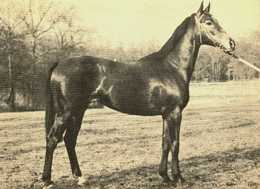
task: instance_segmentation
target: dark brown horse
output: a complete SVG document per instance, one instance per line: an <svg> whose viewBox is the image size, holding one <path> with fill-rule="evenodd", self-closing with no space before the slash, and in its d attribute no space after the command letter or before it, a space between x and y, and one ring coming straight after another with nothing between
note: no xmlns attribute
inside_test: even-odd
<svg viewBox="0 0 260 189"><path fill-rule="evenodd" d="M182 117L182 112L189 100L189 85L200 46L204 44L222 48L226 53L232 52L235 48L235 43L222 28L214 17L209 13L210 9L210 4L204 9L202 4L198 11L185 19L178 27L170 38L159 51L151 54L142 58L133 65L116 62L110 60L88 56L73 58L57 63L50 69L47 87L46 128L46 153L44 169L42 178L46 185L50 185L51 181L51 173L53 154L58 142L62 141L64 134L64 139L70 162L73 175L79 178L82 176L75 150L76 141L81 126L83 115L92 99L97 99L104 105L116 110L129 114L148 116L161 115L163 120L162 156L159 168L159 173L164 181L170 181L167 172L168 153L171 151L172 155L171 173L173 182L182 181L178 157L180 128Z"/></svg>

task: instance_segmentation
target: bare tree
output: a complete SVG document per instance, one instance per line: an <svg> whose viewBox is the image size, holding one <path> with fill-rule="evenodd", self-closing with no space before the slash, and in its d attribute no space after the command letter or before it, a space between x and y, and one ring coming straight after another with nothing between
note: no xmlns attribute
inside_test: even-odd
<svg viewBox="0 0 260 189"><path fill-rule="evenodd" d="M31 70L30 89L31 92L32 106L37 106L36 94L39 86L36 85L38 75L36 68L37 64L42 61L45 56L51 51L51 48L46 48L45 43L46 44L45 40L54 32L54 28L59 24L67 20L66 14L68 14L64 8L59 8L58 4L56 4L52 1L47 0L43 1L44 0L37 1L29 0L25 0L23 6L23 15L20 17L24 27L24 32L26 35L27 46L29 47L32 58ZM47 68L47 64L45 68Z"/></svg>
<svg viewBox="0 0 260 189"><path fill-rule="evenodd" d="M19 47L19 43L23 43L23 39L24 35L20 32L21 20L19 20L20 12L14 1L8 1L10 2L5 1L2 5L0 9L0 34L1 46L7 55L8 65L9 87L10 90L8 100L7 98L7 103L8 103L12 111L15 111L16 109L15 105L16 91L14 79L14 73L13 56L15 56L15 52L17 52Z"/></svg>
<svg viewBox="0 0 260 189"><path fill-rule="evenodd" d="M76 23L75 22L76 15L74 13L73 9L70 9L70 12L66 15L66 19L65 19L56 26L54 30L54 35L55 47L57 59L63 59L67 57L72 55L74 53L78 53L75 51L79 50L85 46L84 38L86 34L92 33L90 32L92 31L83 28Z"/></svg>

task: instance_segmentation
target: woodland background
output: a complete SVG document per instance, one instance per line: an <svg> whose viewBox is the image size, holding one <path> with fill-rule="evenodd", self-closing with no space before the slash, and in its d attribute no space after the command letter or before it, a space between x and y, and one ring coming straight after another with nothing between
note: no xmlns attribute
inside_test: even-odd
<svg viewBox="0 0 260 189"><path fill-rule="evenodd" d="M95 42L102 40L94 29L82 25L77 22L78 17L76 8L67 7L50 1L40 1L36 4L29 0L22 3L15 1L7 1L0 6L0 111L16 111L39 110L44 109L45 100L45 90L46 74L49 67L54 61L61 60L72 56L91 55L131 63L145 55L158 50L164 44L160 44L155 40L151 40L141 44L126 47L122 45L117 47L110 45L108 41L104 41L103 46ZM200 49L200 53L193 76L193 82L223 82L231 80L250 80L260 78L259 74L253 70L237 62L223 53L219 50L208 47ZM260 68L260 50L260 27L247 37L236 39L238 47L237 53Z"/></svg>

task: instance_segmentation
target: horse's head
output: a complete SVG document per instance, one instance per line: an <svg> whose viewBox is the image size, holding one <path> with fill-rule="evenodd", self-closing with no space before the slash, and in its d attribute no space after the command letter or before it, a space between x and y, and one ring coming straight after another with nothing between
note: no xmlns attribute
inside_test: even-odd
<svg viewBox="0 0 260 189"><path fill-rule="evenodd" d="M210 2L209 4L204 10L203 5L203 1L198 11L194 14L196 26L197 26L197 35L200 42L200 44L210 45L212 46L221 48L224 52L229 54L233 51L234 51L236 46L234 41L222 27L221 27L216 18L213 17L210 13Z"/></svg>

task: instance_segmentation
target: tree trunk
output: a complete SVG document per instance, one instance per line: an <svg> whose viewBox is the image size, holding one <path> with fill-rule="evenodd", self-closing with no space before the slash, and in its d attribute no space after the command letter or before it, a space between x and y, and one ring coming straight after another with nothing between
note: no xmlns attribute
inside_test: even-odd
<svg viewBox="0 0 260 189"><path fill-rule="evenodd" d="M8 64L9 80L9 85L10 91L8 101L8 103L11 109L11 111L16 111L15 101L16 95L15 86L14 84L13 71L12 58L10 53L8 56Z"/></svg>
<svg viewBox="0 0 260 189"><path fill-rule="evenodd" d="M33 60L32 67L31 84L31 106L32 106L31 108L35 109L36 103L36 89L35 91L36 85L36 79L37 81L36 74L36 64L37 60L36 51L37 45L36 41L37 39L35 36L33 40L32 53Z"/></svg>

